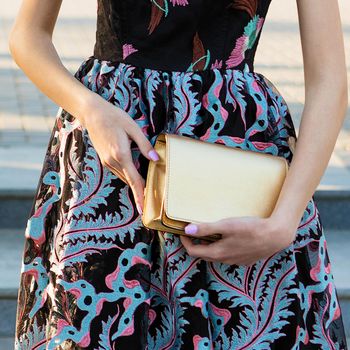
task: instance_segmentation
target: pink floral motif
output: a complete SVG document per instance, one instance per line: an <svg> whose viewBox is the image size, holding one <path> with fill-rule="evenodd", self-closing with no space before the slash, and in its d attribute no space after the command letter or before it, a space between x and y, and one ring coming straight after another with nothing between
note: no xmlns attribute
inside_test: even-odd
<svg viewBox="0 0 350 350"><path fill-rule="evenodd" d="M123 47L123 59L124 59L129 55L133 53L139 51L135 48L134 48L132 44L124 44Z"/></svg>
<svg viewBox="0 0 350 350"><path fill-rule="evenodd" d="M186 0L170 0L174 7L175 6L177 5L184 6L188 5L188 1Z"/></svg>
<svg viewBox="0 0 350 350"><path fill-rule="evenodd" d="M243 37L238 38L235 46L231 53L231 54L229 58L226 62L226 66L229 68L233 67L238 65L243 61L245 52L247 47L246 46L247 37L245 36L241 36Z"/></svg>
<svg viewBox="0 0 350 350"><path fill-rule="evenodd" d="M226 61L227 68L232 68L239 65L243 61L247 50L252 48L262 28L264 21L264 17L255 16L246 26L244 30L244 34L236 40L236 43L229 57Z"/></svg>
<svg viewBox="0 0 350 350"><path fill-rule="evenodd" d="M212 62L211 69L222 68L222 60L218 61L217 58L213 64Z"/></svg>

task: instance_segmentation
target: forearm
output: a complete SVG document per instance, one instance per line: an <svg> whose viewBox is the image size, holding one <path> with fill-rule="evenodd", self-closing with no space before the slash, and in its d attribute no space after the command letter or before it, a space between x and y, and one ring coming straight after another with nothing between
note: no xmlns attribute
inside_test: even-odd
<svg viewBox="0 0 350 350"><path fill-rule="evenodd" d="M76 117L83 123L84 121L84 111L87 110L87 104L98 95L94 93L77 80L63 65L52 42L50 35L40 30L34 31L29 31L19 30L12 33L9 42L11 54L17 64L35 85L47 96L57 104Z"/></svg>
<svg viewBox="0 0 350 350"><path fill-rule="evenodd" d="M305 104L300 125L298 139L289 171L281 192L273 214L277 217L283 218L287 222L292 222L299 223L308 202L316 190L327 167L346 114L347 104L347 86L346 82L340 82L338 86L335 78L331 83L328 78L306 89Z"/></svg>

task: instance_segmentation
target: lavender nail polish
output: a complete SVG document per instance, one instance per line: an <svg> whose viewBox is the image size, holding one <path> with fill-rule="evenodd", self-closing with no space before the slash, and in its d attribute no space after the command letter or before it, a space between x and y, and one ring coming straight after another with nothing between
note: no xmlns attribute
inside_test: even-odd
<svg viewBox="0 0 350 350"><path fill-rule="evenodd" d="M186 226L185 229L185 233L188 234L193 234L197 233L198 228L197 225L193 224L190 224Z"/></svg>
<svg viewBox="0 0 350 350"><path fill-rule="evenodd" d="M152 160L156 161L159 160L159 157L156 151L154 150L152 150L148 152L148 154Z"/></svg>

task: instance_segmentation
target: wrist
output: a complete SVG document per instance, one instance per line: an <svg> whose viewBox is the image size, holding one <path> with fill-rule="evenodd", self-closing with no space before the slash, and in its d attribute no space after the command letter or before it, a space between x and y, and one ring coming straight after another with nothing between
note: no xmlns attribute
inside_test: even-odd
<svg viewBox="0 0 350 350"><path fill-rule="evenodd" d="M80 122L84 128L85 126L86 128L87 120L90 119L93 114L93 112L98 106L101 102L100 99L102 99L100 96L93 92L89 90L90 91L84 91L77 99L77 104L76 111L74 115Z"/></svg>
<svg viewBox="0 0 350 350"><path fill-rule="evenodd" d="M285 209L280 208L276 207L270 216L274 221L279 222L283 222L287 224L288 226L292 226L296 228L298 227L302 218L303 212L301 214L300 211L294 211L289 208Z"/></svg>
<svg viewBox="0 0 350 350"><path fill-rule="evenodd" d="M269 218L270 230L272 235L271 239L275 240L276 242L279 241L284 247L289 245L295 239L297 230L301 220L296 219L296 217L290 216L286 213L280 212L273 212ZM277 234L281 239L277 240L275 239Z"/></svg>

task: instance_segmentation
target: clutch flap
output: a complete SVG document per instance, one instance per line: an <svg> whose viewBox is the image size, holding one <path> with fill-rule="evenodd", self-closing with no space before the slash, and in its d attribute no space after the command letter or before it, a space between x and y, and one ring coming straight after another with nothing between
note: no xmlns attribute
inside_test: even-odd
<svg viewBox="0 0 350 350"><path fill-rule="evenodd" d="M166 214L170 219L188 222L207 222L219 220L225 217L252 216L266 217L270 215L276 203L288 169L288 164L285 158L265 153L245 150L216 143L212 143L185 136L174 134L166 134L166 164L165 197L164 209Z"/></svg>

